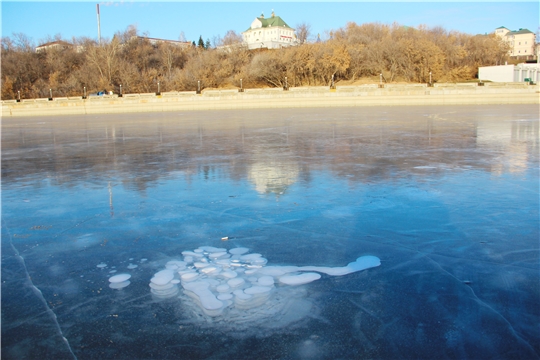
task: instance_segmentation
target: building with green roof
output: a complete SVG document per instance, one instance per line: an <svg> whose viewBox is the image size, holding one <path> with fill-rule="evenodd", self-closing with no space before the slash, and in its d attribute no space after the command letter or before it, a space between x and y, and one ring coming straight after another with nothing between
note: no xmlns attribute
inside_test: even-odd
<svg viewBox="0 0 540 360"><path fill-rule="evenodd" d="M516 57L532 58L536 55L535 52L536 35L531 31L527 29L521 29L512 31L505 27L502 26L495 29L495 34L499 36L503 39L510 44L511 48L508 55Z"/></svg>
<svg viewBox="0 0 540 360"><path fill-rule="evenodd" d="M299 44L295 33L295 29L291 28L281 17L276 16L273 11L271 17L265 18L263 14L255 19L247 30L242 33L243 39L249 50L250 49L258 49L262 48L273 49L297 45Z"/></svg>

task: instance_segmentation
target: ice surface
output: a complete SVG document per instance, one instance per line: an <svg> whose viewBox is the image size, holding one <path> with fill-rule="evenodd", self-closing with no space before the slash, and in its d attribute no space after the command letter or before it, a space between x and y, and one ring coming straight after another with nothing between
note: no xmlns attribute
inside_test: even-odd
<svg viewBox="0 0 540 360"><path fill-rule="evenodd" d="M22 118L2 118L2 260L2 358L109 359L306 358L339 359L540 358L540 346L539 153L538 105L492 106L391 107L261 110ZM219 316L206 315L197 300L184 293L184 276L192 272L193 282L208 280L208 290L224 305ZM365 255L380 257L382 266L337 276L308 269L348 272L362 265L353 260ZM312 272L322 275L320 279L297 287L280 283L279 277ZM118 290L109 287L110 270L125 271L132 263L130 285ZM215 274L202 274L192 266L203 259L223 269ZM161 285L149 281L162 268L173 271L173 279ZM250 249L230 256L199 249L202 244L218 249ZM246 294L247 288L264 285L273 289L266 295ZM249 263L239 260L249 252L263 255ZM230 293L216 291L220 285L228 285ZM274 278L274 284L265 284L265 275Z"/></svg>

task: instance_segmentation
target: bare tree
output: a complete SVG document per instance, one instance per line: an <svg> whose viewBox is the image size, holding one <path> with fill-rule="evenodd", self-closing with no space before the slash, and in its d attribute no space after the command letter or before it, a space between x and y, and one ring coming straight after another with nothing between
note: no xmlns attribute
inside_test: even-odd
<svg viewBox="0 0 540 360"><path fill-rule="evenodd" d="M223 45L231 45L241 43L243 42L243 39L241 35L237 33L233 30L229 30L226 34L223 39Z"/></svg>
<svg viewBox="0 0 540 360"><path fill-rule="evenodd" d="M187 41L185 35L184 31L181 31L179 35L178 40L182 42L186 42Z"/></svg>
<svg viewBox="0 0 540 360"><path fill-rule="evenodd" d="M305 43L311 34L311 25L304 22L296 25L296 32L297 38L301 44Z"/></svg>
<svg viewBox="0 0 540 360"><path fill-rule="evenodd" d="M11 38L9 37L2 37L1 40L2 47L2 51L13 51L15 50L15 46Z"/></svg>
<svg viewBox="0 0 540 360"><path fill-rule="evenodd" d="M33 42L32 39L23 33L13 33L12 36L12 42L19 51L33 52L31 51L33 51L35 47Z"/></svg>
<svg viewBox="0 0 540 360"><path fill-rule="evenodd" d="M118 52L120 48L120 44L119 37L115 37L110 41L103 41L101 46L91 46L86 49L86 57L88 62L94 66L98 70L100 77L100 87L106 86L109 87L112 85L112 81L116 71L118 71Z"/></svg>
<svg viewBox="0 0 540 360"><path fill-rule="evenodd" d="M139 32L137 24L132 24L127 27L125 31L121 32L119 31L115 33L115 37L117 37L121 44L124 44L128 42L134 37L139 35Z"/></svg>

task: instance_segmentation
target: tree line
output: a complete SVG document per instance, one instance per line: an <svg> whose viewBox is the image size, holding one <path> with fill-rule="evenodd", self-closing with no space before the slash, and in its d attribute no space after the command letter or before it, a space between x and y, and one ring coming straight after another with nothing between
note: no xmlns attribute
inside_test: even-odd
<svg viewBox="0 0 540 360"><path fill-rule="evenodd" d="M298 46L271 50L249 50L243 45L241 36L231 30L211 46L208 39L204 44L200 36L199 44L183 47L167 43L152 44L146 37L138 37L138 28L131 26L99 44L91 38L73 39L73 47L36 52L30 40L23 33L2 38L1 62L2 99L15 99L19 90L22 98L41 98L49 96L49 89L53 90L55 96L81 96L85 86L89 93L102 90L118 92L121 84L123 93L139 93L156 92L159 81L161 91L195 91L200 80L201 88L226 88L238 87L242 78L244 87L282 87L287 76L288 86L307 86L328 85L333 81L355 81L363 79L379 79L379 74L387 82L407 82L426 83L431 78L433 82L453 82L474 79L480 66L505 64L510 46L494 35L472 35L437 27L424 27L414 28L393 24L368 23L360 25L350 21L346 26L327 33L324 41L305 42ZM309 26L302 23L300 27L304 41L308 37Z"/></svg>

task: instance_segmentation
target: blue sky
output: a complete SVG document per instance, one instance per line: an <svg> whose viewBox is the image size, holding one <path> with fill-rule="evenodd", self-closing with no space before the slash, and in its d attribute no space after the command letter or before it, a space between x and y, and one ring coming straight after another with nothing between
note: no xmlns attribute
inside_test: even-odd
<svg viewBox="0 0 540 360"><path fill-rule="evenodd" d="M216 36L224 36L229 29L239 33L247 29L253 19L263 13L268 18L273 10L292 27L304 22L311 25L312 36L316 37L319 32L322 38L327 31L345 26L350 20L357 23L376 22L390 24L394 22L413 27L423 24L430 26L441 26L448 30L455 30L471 34L488 33L501 25L513 30L526 28L536 33L539 26L539 1L509 2L476 2L462 1L448 2L426 1L409 2L399 1L381 3L356 1L342 2L289 2L279 1L271 2L249 1L223 2L143 1L111 1L100 2L101 28L101 38L111 38L115 32L125 30L129 24L136 24L141 32L146 32L152 37L178 40L182 31L187 40L198 40L199 36L212 41ZM48 37L60 34L68 40L73 37L85 36L97 39L97 25L96 6L98 2L78 1L51 2L1 1L2 36L10 36L14 33L24 33L37 44Z"/></svg>

